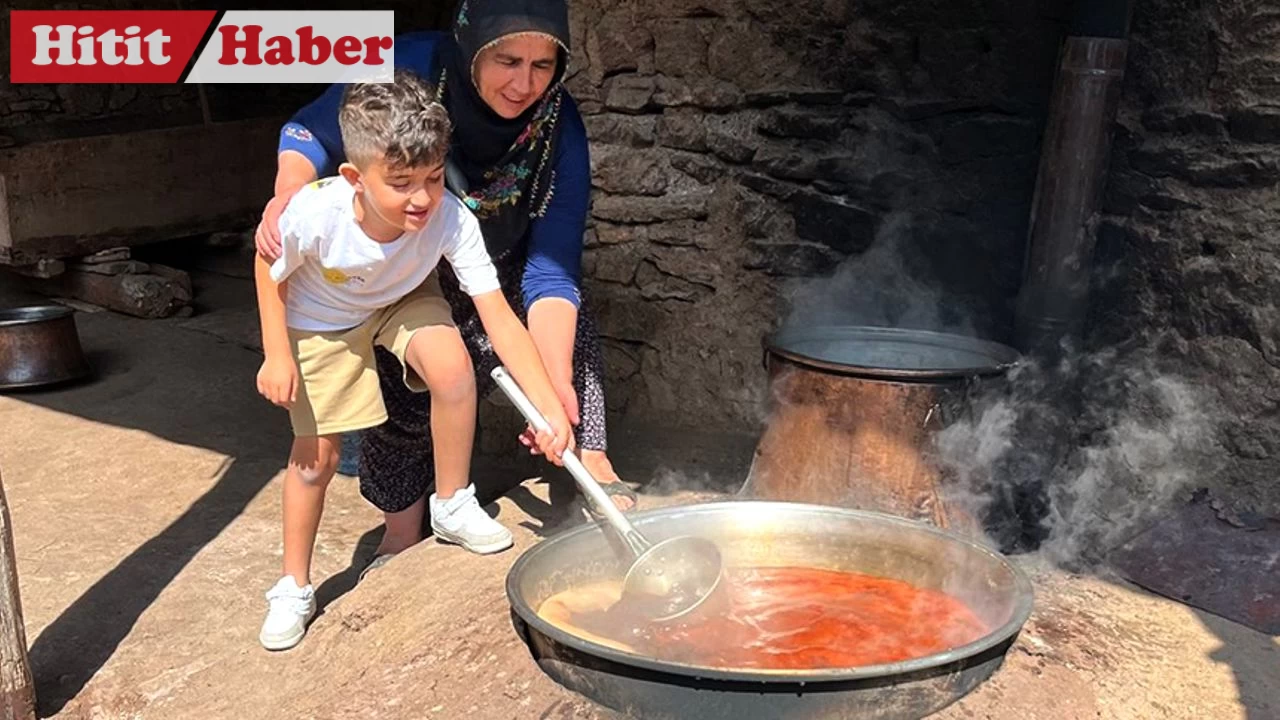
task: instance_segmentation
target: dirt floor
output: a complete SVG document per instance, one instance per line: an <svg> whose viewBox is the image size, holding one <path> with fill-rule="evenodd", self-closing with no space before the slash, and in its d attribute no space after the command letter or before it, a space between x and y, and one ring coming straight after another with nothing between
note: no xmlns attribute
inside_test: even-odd
<svg viewBox="0 0 1280 720"><path fill-rule="evenodd" d="M356 587L357 568L378 540L380 516L360 498L354 479L335 479L316 554L315 573L324 610L303 643L291 652L270 654L256 643L266 588L277 578L280 547L279 486L288 440L287 418L255 395L252 379L258 365L248 286L197 277L199 297L228 300L216 310L185 319L142 321L102 312L78 315L83 344L99 376L78 387L0 396L0 467L12 514L27 632L43 715L64 718L605 718L610 713L557 686L542 673L511 628L503 583L512 561L565 520L562 481L525 480L492 507L499 519L517 534L514 550L484 558L430 540L400 556ZM1193 718L1269 720L1280 719L1280 640L1149 594L1108 575L1072 575L1025 556L1018 559L1036 584L1037 609L1000 672L968 697L935 717L1014 720L1108 718ZM668 492L671 477L698 478L705 489L733 489L744 475L752 438L632 427L622 422L612 440L624 476L650 486L644 504L694 501L700 496ZM513 471L488 462L476 474L489 491L517 483L527 462Z"/></svg>

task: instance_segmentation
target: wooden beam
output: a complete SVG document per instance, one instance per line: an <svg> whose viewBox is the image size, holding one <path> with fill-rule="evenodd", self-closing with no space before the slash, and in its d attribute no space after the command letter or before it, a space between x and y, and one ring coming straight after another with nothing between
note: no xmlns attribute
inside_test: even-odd
<svg viewBox="0 0 1280 720"><path fill-rule="evenodd" d="M0 720L34 720L36 707L35 686L29 660L19 588L11 520L2 480L0 478Z"/></svg>
<svg viewBox="0 0 1280 720"><path fill-rule="evenodd" d="M0 151L0 264L30 265L42 258L69 258L116 246L130 246L187 235L211 232L252 222L272 195L276 163L276 147L281 118L268 118L35 143Z"/></svg>
<svg viewBox="0 0 1280 720"><path fill-rule="evenodd" d="M164 318L179 314L191 303L192 295L190 279L184 272L160 266L148 266L147 272L106 275L73 268L55 278L28 281L28 288L39 293L56 297L69 297L122 313L141 318Z"/></svg>

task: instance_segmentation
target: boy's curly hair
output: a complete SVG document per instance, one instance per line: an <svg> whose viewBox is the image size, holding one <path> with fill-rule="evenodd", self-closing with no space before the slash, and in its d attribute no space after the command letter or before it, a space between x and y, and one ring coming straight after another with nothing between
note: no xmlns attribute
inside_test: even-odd
<svg viewBox="0 0 1280 720"><path fill-rule="evenodd" d="M433 166L443 162L452 132L446 109L435 99L435 88L411 71L397 69L392 83L357 83L348 85L344 91L339 117L339 122L347 159L363 171L373 162L383 158L391 168L416 168Z"/></svg>

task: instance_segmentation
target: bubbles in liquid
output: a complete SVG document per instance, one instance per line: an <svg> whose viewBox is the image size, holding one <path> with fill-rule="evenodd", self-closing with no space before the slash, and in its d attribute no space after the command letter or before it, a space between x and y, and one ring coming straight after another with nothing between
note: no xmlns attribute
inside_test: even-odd
<svg viewBox="0 0 1280 720"><path fill-rule="evenodd" d="M891 579L812 568L755 568L732 571L725 577L726 606L710 614L692 613L660 621L646 619L685 611L712 592L712 586L673 584L666 593L648 595L639 605L623 604L576 608L566 621L588 632L618 640L642 654L661 659L734 668L792 668L852 667L920 657L972 641L987 631L983 623L962 602L947 595Z"/></svg>

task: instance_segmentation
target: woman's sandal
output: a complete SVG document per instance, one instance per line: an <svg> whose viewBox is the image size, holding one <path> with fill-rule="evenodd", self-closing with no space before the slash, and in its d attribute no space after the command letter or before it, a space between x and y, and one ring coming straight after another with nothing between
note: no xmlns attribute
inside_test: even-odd
<svg viewBox="0 0 1280 720"><path fill-rule="evenodd" d="M631 500L631 509L622 512L631 512L638 508L638 497L632 489L621 480L608 483L599 483L606 494L609 498L624 497ZM589 497L582 496L583 509L588 518L597 521L603 521L604 517L595 507Z"/></svg>

